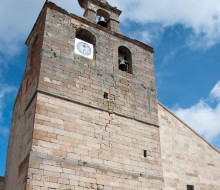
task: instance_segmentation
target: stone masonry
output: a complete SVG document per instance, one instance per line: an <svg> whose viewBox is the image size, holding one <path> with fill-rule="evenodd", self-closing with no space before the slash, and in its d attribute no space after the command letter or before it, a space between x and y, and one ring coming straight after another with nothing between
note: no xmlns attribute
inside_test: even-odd
<svg viewBox="0 0 220 190"><path fill-rule="evenodd" d="M187 190L187 185L193 185L195 190L220 190L220 156L219 151L215 149L163 106L157 102L154 73L153 48L138 41L129 38L120 34L118 26L118 18L121 13L118 9L109 5L106 0L79 0L79 5L85 9L84 18L69 13L51 2L46 2L26 42L28 49L28 55L26 67L22 81L14 106L10 135L7 159L4 190L163 190ZM84 36L88 40L93 42L94 50L94 59L89 59L75 53L75 42L76 36ZM121 46L127 48L131 54L132 69L129 73L119 70L119 50ZM105 28L95 23L97 14L108 17L109 26ZM2 185L4 180L0 177L0 190Z"/></svg>
<svg viewBox="0 0 220 190"><path fill-rule="evenodd" d="M52 3L47 1L27 41L29 52L26 70L24 76L14 108L8 154L6 176L6 185L5 190L15 190L19 189L40 190L64 189L79 190L83 189L108 190L148 189L161 190L163 186L163 180L160 149L160 140L157 113L157 104L155 86L153 58L153 49L145 44L128 38L118 33L109 30L87 20L68 13ZM77 29L85 29L94 35L96 39L95 50L95 59L91 60L74 53L74 43ZM118 46L126 46L132 53L132 64L133 74L118 70ZM108 98L103 97L107 92Z"/></svg>
<svg viewBox="0 0 220 190"><path fill-rule="evenodd" d="M219 151L214 148L184 123L174 115L161 104L158 104L158 113L160 129L161 143L161 149L163 170L164 182L164 190L185 190L187 185L193 185L196 190L220 190L220 155Z"/></svg>
<svg viewBox="0 0 220 190"><path fill-rule="evenodd" d="M0 175L0 190L3 190L4 189L4 185L5 181L4 177L1 177Z"/></svg>

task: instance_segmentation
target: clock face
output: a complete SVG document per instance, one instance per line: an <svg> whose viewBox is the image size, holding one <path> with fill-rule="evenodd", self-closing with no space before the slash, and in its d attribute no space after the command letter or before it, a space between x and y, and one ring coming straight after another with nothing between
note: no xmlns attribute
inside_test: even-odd
<svg viewBox="0 0 220 190"><path fill-rule="evenodd" d="M77 45L77 49L82 55L89 56L91 55L92 51L88 44L87 44L83 42L78 42Z"/></svg>

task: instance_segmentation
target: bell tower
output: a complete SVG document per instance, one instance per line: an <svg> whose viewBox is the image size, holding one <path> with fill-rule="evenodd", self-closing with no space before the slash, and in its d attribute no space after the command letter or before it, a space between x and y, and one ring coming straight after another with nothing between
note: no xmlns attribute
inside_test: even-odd
<svg viewBox="0 0 220 190"><path fill-rule="evenodd" d="M112 31L119 32L119 17L121 13L122 12L115 7L113 7L105 0L79 0L79 3L82 8L84 8L85 12L84 13L84 17L88 20L94 23L96 23L102 26L107 28Z"/></svg>
<svg viewBox="0 0 220 190"><path fill-rule="evenodd" d="M129 38L119 33L119 18L121 11L111 5L105 0L79 0L79 5L85 9L83 18L69 13L52 2L46 2L26 42L28 49L28 55L26 67L21 85L14 106L10 138L9 143L6 175L5 190L104 190L135 190L148 189L161 190L163 186L163 181L160 150L160 142L157 109L157 102L155 86L153 55L153 48L141 42Z"/></svg>

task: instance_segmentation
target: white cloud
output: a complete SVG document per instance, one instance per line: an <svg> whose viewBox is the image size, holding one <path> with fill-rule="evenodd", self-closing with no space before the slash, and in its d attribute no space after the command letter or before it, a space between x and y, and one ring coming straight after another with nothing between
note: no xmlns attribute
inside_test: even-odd
<svg viewBox="0 0 220 190"><path fill-rule="evenodd" d="M155 1L147 0L109 0L112 5L116 5L123 10L122 20L130 20L143 23L143 24L150 23L157 23L164 27L172 26L178 24L182 24L185 28L193 30L188 39L188 44L196 48L205 48L210 47L215 44L220 42L220 0L183 0L185 1L177 0L153 0Z"/></svg>
<svg viewBox="0 0 220 190"><path fill-rule="evenodd" d="M24 42L32 28L42 7L43 7L45 0L36 0L32 1L28 0L17 1L11 0L1 0L0 13L0 21L1 25L0 34L0 54L3 54L5 56L10 57L19 53ZM82 12L81 7L77 6L78 2L76 3L72 0L53 0L56 4L67 10L76 14L81 14Z"/></svg>
<svg viewBox="0 0 220 190"><path fill-rule="evenodd" d="M220 101L220 80L214 87L211 92L210 95L213 99L216 99Z"/></svg>
<svg viewBox="0 0 220 190"><path fill-rule="evenodd" d="M181 24L187 28L192 29L193 33L188 37L188 42L191 46L198 47L209 47L220 41L220 0L187 0L183 1L177 0L153 0L155 1L147 0L107 0L113 6L118 6L123 12L121 17L122 21L129 20L135 21L143 24L150 23L155 23L156 24L149 29L147 29L141 34L145 42L151 42L153 39L158 41L158 36L164 31L160 29L155 38L155 33L154 26L157 30L159 26L163 28L177 24ZM0 21L1 25L0 36L0 54L10 57L20 52L23 43L31 29L45 1L46 0L37 0L33 1L27 0L18 1L10 0L2 0L0 8ZM68 0L51 0L55 3L70 12L71 12L81 16L83 11L78 4L78 1Z"/></svg>
<svg viewBox="0 0 220 190"><path fill-rule="evenodd" d="M220 136L220 98L219 100L220 94L220 80L211 91L210 96L211 100L215 100L213 98L217 101L215 106L214 107L210 105L209 100L201 100L196 104L188 108L181 108L179 107L172 110L175 114L188 124L191 127L201 135L205 137L209 142L213 141L219 134Z"/></svg>
<svg viewBox="0 0 220 190"><path fill-rule="evenodd" d="M143 26L141 26L132 28L131 30L126 31L126 35L131 36L133 38L148 44L153 44L153 42L158 42L164 30L163 29L160 25L156 24L150 25L152 24L150 24L145 26L141 29L139 28Z"/></svg>

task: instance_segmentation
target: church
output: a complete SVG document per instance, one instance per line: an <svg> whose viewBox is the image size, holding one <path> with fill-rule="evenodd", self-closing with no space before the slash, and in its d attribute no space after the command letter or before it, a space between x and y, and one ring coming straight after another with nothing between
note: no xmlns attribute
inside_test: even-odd
<svg viewBox="0 0 220 190"><path fill-rule="evenodd" d="M55 4L47 1L44 5L34 26L26 42L28 53L26 66L21 85L14 104L9 143L5 176L0 178L0 190L220 190L220 152L177 117L157 100L157 93L155 85L154 62L153 58L154 49L148 45L125 36L119 31L119 18L122 11L111 5L105 0L78 0L79 5L84 9L84 16L80 17L68 12Z"/></svg>

